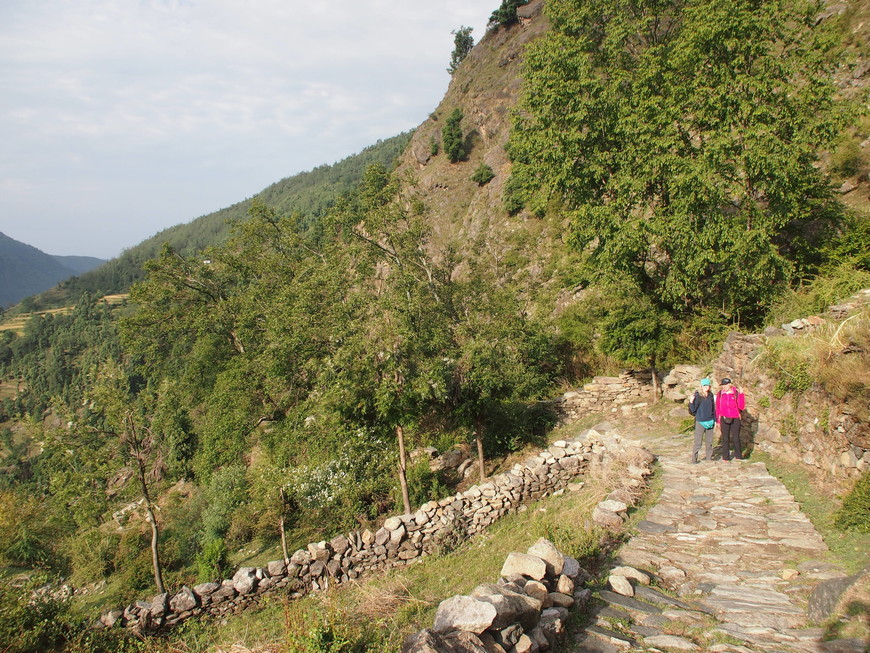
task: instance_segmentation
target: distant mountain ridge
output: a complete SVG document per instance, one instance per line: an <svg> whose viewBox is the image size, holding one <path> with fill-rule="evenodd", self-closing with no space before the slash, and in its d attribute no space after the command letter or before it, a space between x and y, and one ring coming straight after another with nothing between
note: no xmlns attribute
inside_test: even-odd
<svg viewBox="0 0 870 653"><path fill-rule="evenodd" d="M0 307L7 307L16 303L26 297L42 292L71 277L90 271L105 263L103 259L81 256L55 256L45 253L34 247L16 240L0 232Z"/></svg>

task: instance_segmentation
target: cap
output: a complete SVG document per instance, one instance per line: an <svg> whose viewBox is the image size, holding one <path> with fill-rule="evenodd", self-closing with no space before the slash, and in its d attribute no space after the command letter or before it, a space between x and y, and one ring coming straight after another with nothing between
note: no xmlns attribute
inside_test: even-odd
<svg viewBox="0 0 870 653"><path fill-rule="evenodd" d="M721 379L720 384L723 385L732 383L731 379L727 377Z"/></svg>
<svg viewBox="0 0 870 653"><path fill-rule="evenodd" d="M700 385L703 386L710 386L711 384L711 382L709 378L703 378L702 380L701 378Z"/></svg>

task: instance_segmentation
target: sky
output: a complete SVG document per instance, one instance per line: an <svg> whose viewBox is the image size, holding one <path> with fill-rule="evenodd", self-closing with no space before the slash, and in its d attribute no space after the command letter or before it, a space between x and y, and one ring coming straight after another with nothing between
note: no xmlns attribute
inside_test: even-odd
<svg viewBox="0 0 870 653"><path fill-rule="evenodd" d="M111 258L169 226L184 223L254 195L272 183L323 164L330 164L422 123L442 99L451 78L446 71L454 45L452 31L470 25L476 43L484 37L486 21L500 0L148 0L0 0L0 232L50 254Z"/></svg>

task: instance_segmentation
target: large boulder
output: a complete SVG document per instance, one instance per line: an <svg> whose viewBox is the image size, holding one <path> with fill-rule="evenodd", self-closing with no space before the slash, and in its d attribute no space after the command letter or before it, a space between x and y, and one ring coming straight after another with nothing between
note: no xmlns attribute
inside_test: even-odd
<svg viewBox="0 0 870 653"><path fill-rule="evenodd" d="M256 568L250 567L241 567L232 578L234 589L241 595L246 595L252 593L256 588L258 581Z"/></svg>
<svg viewBox="0 0 870 653"><path fill-rule="evenodd" d="M528 549L528 554L541 558L546 563L546 572L548 577L555 578L562 574L564 563L564 558L562 553L557 549L553 543L544 538L541 538Z"/></svg>
<svg viewBox="0 0 870 653"><path fill-rule="evenodd" d="M491 625L493 629L500 629L514 623L520 623L524 629L529 630L537 625L543 605L541 600L532 596L515 592L506 587L493 584L485 584L477 587L472 591L471 596L476 599L490 603L496 608L497 614Z"/></svg>
<svg viewBox="0 0 870 653"><path fill-rule="evenodd" d="M433 629L437 632L444 632L452 630L461 630L479 634L491 626L498 615L496 607L490 602L468 596L454 596L441 602L436 613Z"/></svg>
<svg viewBox="0 0 870 653"><path fill-rule="evenodd" d="M505 577L516 574L522 575L536 580L540 580L546 577L547 570L547 566L544 560L535 555L525 554L512 552L507 557L501 571L501 576Z"/></svg>
<svg viewBox="0 0 870 653"><path fill-rule="evenodd" d="M467 631L454 631L442 633L427 629L407 637L401 649L401 653L490 653L490 649L486 647L482 639L475 634Z"/></svg>

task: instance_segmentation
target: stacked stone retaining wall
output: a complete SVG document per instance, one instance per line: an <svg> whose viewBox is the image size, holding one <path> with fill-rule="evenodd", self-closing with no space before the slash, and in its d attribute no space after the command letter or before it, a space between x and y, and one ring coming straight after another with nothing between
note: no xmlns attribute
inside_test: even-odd
<svg viewBox="0 0 870 653"><path fill-rule="evenodd" d="M254 604L266 593L282 590L294 598L371 573L406 564L449 543L458 541L480 532L500 517L528 503L563 489L575 478L595 466L606 464L622 450L617 440L590 429L579 439L559 441L509 470L463 492L424 504L416 513L389 517L378 530L355 531L309 545L295 552L287 563L282 560L270 562L264 567L242 567L229 579L186 587L173 594L166 593L102 614L100 627L123 627L143 633L153 633L200 615L222 616L239 612Z"/></svg>
<svg viewBox="0 0 870 653"><path fill-rule="evenodd" d="M625 413L648 406L652 399L651 386L652 377L649 371L626 371L617 376L596 376L591 383L585 384L581 390L567 392L561 397L554 401L554 407L564 421L572 421L587 415L621 411Z"/></svg>

